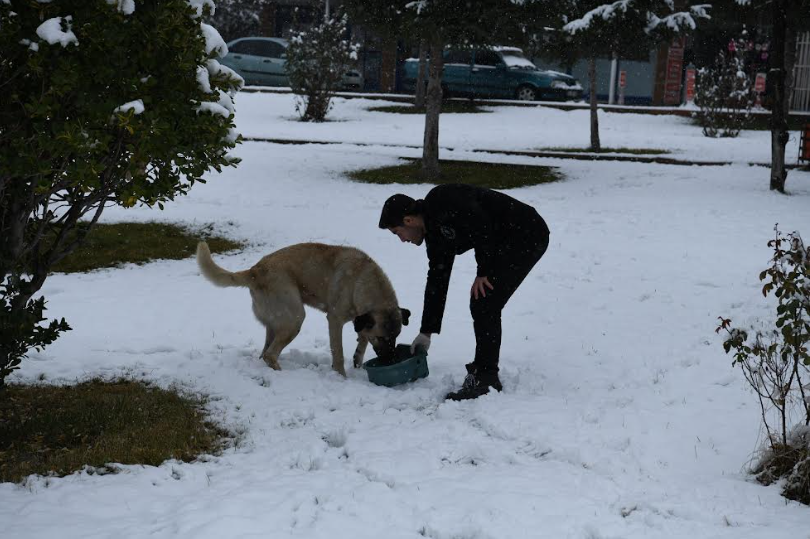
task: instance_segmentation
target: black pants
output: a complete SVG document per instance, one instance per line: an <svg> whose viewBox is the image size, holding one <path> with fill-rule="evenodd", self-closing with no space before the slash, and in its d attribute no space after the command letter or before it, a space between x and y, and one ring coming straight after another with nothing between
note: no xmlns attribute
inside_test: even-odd
<svg viewBox="0 0 810 539"><path fill-rule="evenodd" d="M476 348L474 362L467 367L469 371L485 371L497 373L502 332L501 321L501 313L507 302L531 270L547 250L549 241L548 236L543 236L536 241L516 246L505 246L500 250L497 262L492 275L487 276L493 287L492 291L486 287L486 297L471 298L470 305L476 340Z"/></svg>

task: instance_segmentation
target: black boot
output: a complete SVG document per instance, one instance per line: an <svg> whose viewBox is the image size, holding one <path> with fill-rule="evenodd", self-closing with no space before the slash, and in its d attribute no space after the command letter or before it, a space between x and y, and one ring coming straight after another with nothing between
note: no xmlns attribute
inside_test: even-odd
<svg viewBox="0 0 810 539"><path fill-rule="evenodd" d="M499 392L502 391L502 385L499 379L497 371L484 371L477 369L475 365L471 363L466 365L468 373L460 390L447 394L446 399L457 401L474 399L488 393L491 387Z"/></svg>

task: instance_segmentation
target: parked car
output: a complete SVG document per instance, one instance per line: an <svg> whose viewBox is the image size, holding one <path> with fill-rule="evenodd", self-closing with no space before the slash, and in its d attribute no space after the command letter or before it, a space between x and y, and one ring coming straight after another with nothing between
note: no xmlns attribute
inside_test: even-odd
<svg viewBox="0 0 810 539"><path fill-rule="evenodd" d="M532 101L537 100L577 100L582 98L583 88L574 76L563 73L541 69L524 56L521 49L512 47L494 47L490 49L474 50L445 50L442 83L443 89L447 94ZM418 59L410 58L405 61L403 83L406 91L414 91L418 68Z"/></svg>
<svg viewBox="0 0 810 539"><path fill-rule="evenodd" d="M229 52L220 62L235 71L244 78L246 85L275 86L289 86L288 76L286 72L286 50L289 45L287 40L279 38L255 37L245 37L227 43ZM358 71L353 69L343 75L339 88L343 90L362 90L364 83L363 75Z"/></svg>

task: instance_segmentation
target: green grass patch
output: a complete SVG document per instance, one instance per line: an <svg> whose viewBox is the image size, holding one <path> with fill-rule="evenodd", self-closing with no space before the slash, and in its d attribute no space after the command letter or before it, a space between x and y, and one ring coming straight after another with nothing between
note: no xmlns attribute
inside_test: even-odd
<svg viewBox="0 0 810 539"><path fill-rule="evenodd" d="M743 123L742 128L744 130L770 131L771 114L757 114L752 116ZM801 116L797 115L792 115L788 117L788 131L801 131L806 124L810 124L810 115L805 115ZM693 125L700 126L698 118L692 116L691 121Z"/></svg>
<svg viewBox="0 0 810 539"><path fill-rule="evenodd" d="M212 235L210 227L199 231L192 231L180 226L172 224L150 222L148 223L131 223L97 224L89 232L84 243L68 256L53 267L52 271L68 273L82 272L129 263L143 264L156 259L170 259L177 260L186 258L195 254L197 242L201 239L207 241L212 253L222 252L242 248L243 244L221 237Z"/></svg>
<svg viewBox="0 0 810 539"><path fill-rule="evenodd" d="M445 101L442 103L441 114L464 113L489 113L491 111L480 108L474 102L464 101ZM425 114L425 108L422 107L418 108L412 105L394 105L392 106L387 106L373 107L368 109L369 111L402 114Z"/></svg>
<svg viewBox="0 0 810 539"><path fill-rule="evenodd" d="M587 148L555 147L550 147L548 148L542 148L538 151L568 152L569 153L602 153L609 154L616 153L636 155L659 155L672 153L668 150L645 148L628 148L624 147L614 148L602 148L598 151L594 151Z"/></svg>
<svg viewBox="0 0 810 539"><path fill-rule="evenodd" d="M347 174L349 178L358 182L381 184L429 184L460 183L496 189L509 189L557 181L562 179L562 174L554 167L487 163L467 161L440 161L440 178L429 182L421 177L421 162L417 160L410 160L406 164L354 171Z"/></svg>
<svg viewBox="0 0 810 539"><path fill-rule="evenodd" d="M0 394L0 482L19 482L31 474L64 476L88 466L101 474L115 470L105 466L110 463L151 465L156 466L169 459L192 461L202 455L219 453L234 436L208 420L204 408L205 398L150 386L142 382L126 380L110 382L93 380L81 384L68 386L30 385L8 385Z"/></svg>

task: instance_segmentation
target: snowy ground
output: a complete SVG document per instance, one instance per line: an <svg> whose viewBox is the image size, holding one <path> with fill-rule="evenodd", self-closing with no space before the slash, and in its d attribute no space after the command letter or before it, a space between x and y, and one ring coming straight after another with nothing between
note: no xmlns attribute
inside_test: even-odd
<svg viewBox="0 0 810 539"><path fill-rule="evenodd" d="M293 95L287 94L270 94L251 93L239 95L239 105L251 111L238 120L244 136L386 144L421 146L423 139L424 116L413 114L392 115L387 113L367 112L368 108L404 104L361 99L339 99L329 118L334 121L320 124L284 121L295 118ZM448 114L440 117L440 143L442 147L455 149L532 150L554 147L586 148L589 144L589 110L566 111L540 107L534 108L505 106L496 108L482 107L497 112L492 114ZM606 148L643 148L669 150L672 157L694 161L716 161L740 163L770 163L770 133L763 131L745 131L737 138L708 139L686 118L678 116L640 114L599 112L601 144ZM798 155L799 132L792 132L786 151L787 164L796 164ZM442 157L453 158L453 152L449 152Z"/></svg>
<svg viewBox="0 0 810 539"><path fill-rule="evenodd" d="M251 315L247 290L214 288L200 276L193 258L48 279L49 315L66 317L75 329L29 360L13 379L63 381L128 373L167 385L174 383L212 395L214 415L245 434L242 443L221 456L192 464L170 462L156 468L129 466L117 475L96 476L80 473L61 479L31 478L25 486L0 484L2 538L174 537L199 538L241 537L494 539L507 538L641 539L662 538L808 538L809 509L781 499L778 486L761 487L743 472L759 443L758 408L713 331L719 314L741 323L768 314L756 275L767 263L773 225L810 234L810 174L795 171L787 178L792 197L769 193L767 169L747 166L693 167L502 157L462 151L480 147L518 149L587 144L587 113L503 108L493 114L442 116L441 144L461 148L442 157L559 165L568 180L510 192L539 209L553 231L549 251L507 307L501 365L504 392L465 403L443 402L443 394L460 383L474 347L467 295L475 270L471 252L456 261L442 335L436 336L429 355L430 377L404 387L388 389L369 384L364 372L349 368L348 380L331 372L325 316L310 310L301 334L281 358L282 372L273 372L258 358L264 331ZM410 342L418 327L427 261L423 251L375 228L381 202L397 190L422 197L430 186L381 186L350 183L342 171L390 164L419 151L381 146L299 146L245 143L236 152L244 161L161 211L113 209L106 220L166 220L198 225L214 223L226 234L253 242L243 253L215 257L225 268L244 269L275 248L306 240L360 246L389 273L402 303L416 314L402 339ZM421 142L421 117L363 112L372 102L339 100L330 123L310 125L295 122L290 96L243 94L237 100L239 128L245 135L410 144ZM735 140L710 140L678 118L608 113L601 118L605 146L656 147L706 159L767 160L768 132L750 132ZM354 342L348 325L344 335L348 357Z"/></svg>

